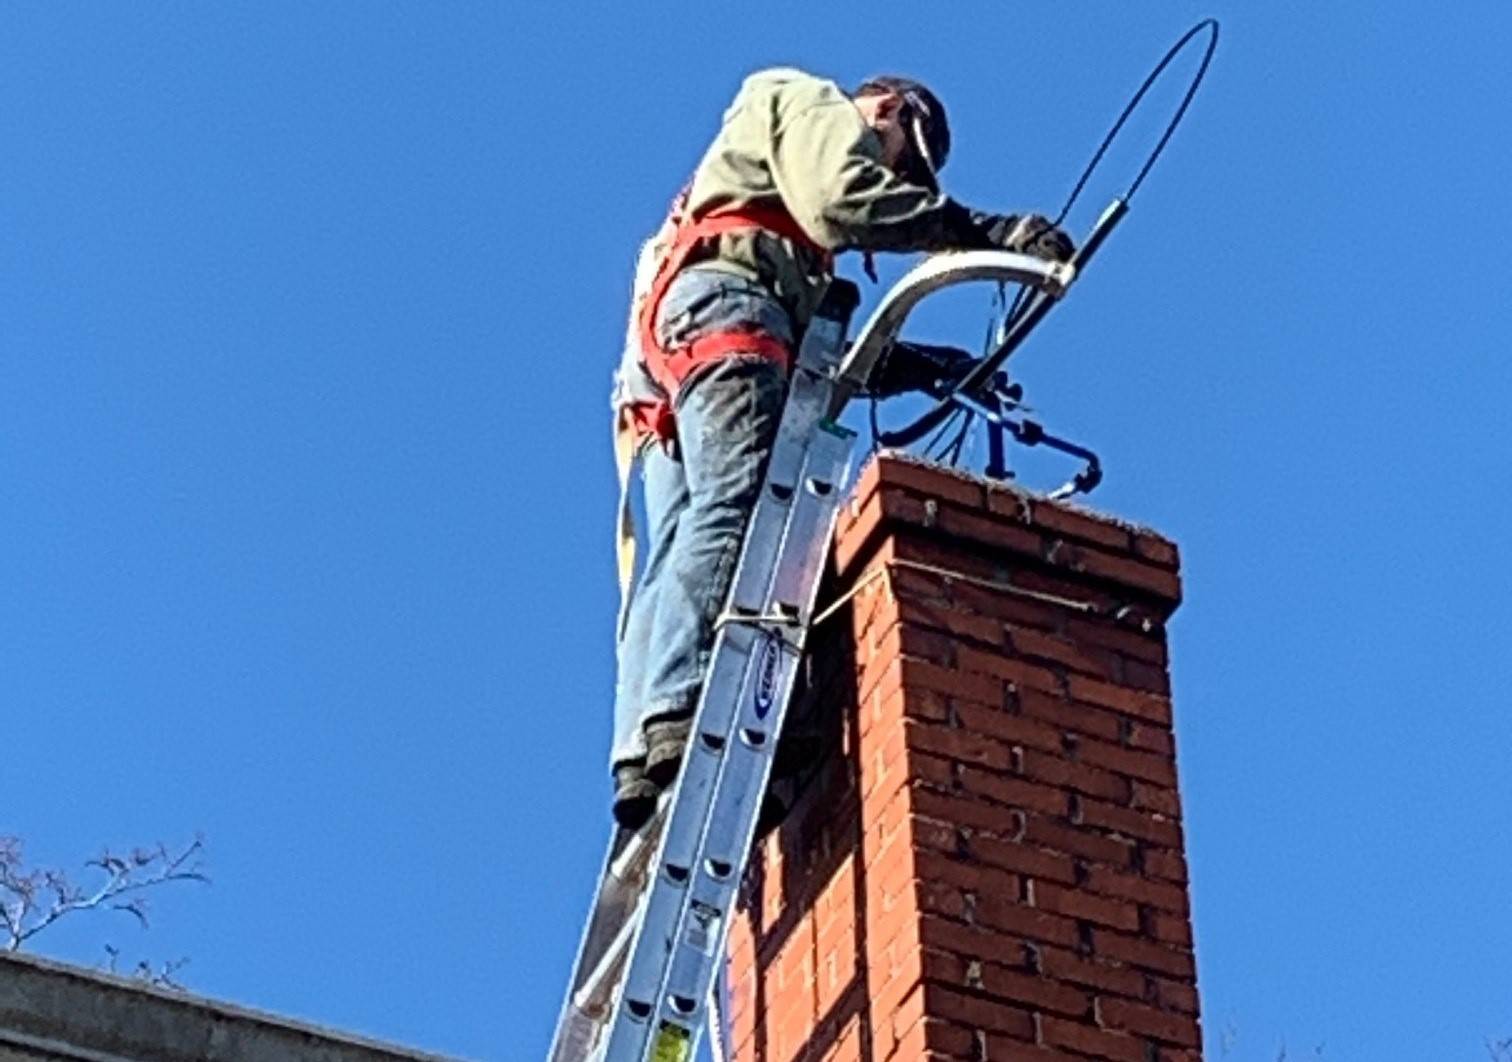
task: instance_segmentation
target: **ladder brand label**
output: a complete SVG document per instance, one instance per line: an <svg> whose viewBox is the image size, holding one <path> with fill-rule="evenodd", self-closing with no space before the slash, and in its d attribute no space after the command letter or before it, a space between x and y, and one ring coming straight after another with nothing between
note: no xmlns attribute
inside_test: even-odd
<svg viewBox="0 0 1512 1062"><path fill-rule="evenodd" d="M712 956L719 937L719 929L722 919L718 907L693 900L690 910L690 923L686 938L689 945L706 955Z"/></svg>
<svg viewBox="0 0 1512 1062"><path fill-rule="evenodd" d="M775 701L780 650L777 638L768 637L764 645L757 667L757 679L754 704L755 714L758 719L765 719Z"/></svg>

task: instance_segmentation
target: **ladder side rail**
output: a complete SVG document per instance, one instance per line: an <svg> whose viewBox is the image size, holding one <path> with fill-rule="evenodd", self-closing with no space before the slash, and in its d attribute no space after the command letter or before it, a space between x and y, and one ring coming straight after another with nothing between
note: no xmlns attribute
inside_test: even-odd
<svg viewBox="0 0 1512 1062"><path fill-rule="evenodd" d="M663 978L673 931L686 898L686 887L701 836L707 831L714 790L738 735L734 733L739 690L746 686L755 665L760 631L749 624L726 623L717 634L704 689L693 722L682 769L672 795L667 827L657 849L641 921L630 946L632 954L612 1020L610 1058L633 1057L633 1048L617 1046L636 1039L637 1027L650 1018L657 986ZM757 563L769 571L756 581L769 589L786 535L784 527L763 526L760 537L772 539L773 545L759 544ZM758 504L791 520L795 509L787 502L769 498ZM766 593L752 603L757 614L766 607Z"/></svg>
<svg viewBox="0 0 1512 1062"><path fill-rule="evenodd" d="M639 917L643 923L654 922L668 901L652 906L647 900L644 878L621 883L613 873L615 859L627 843L646 843L639 838L626 839L618 830L612 835L593 909L583 935L549 1057L552 1062L578 1062L589 1057L583 1048L584 1029L604 1020L591 1012L581 995L586 984L604 963L607 950L622 944L624 920ZM761 612L791 512L792 489L774 492L767 482L749 523L732 593L732 605L736 605L736 590L750 611ZM684 771L678 787L690 793L679 805L674 792L673 807L660 820L664 829L655 843L657 864L663 860L661 851L672 818L700 820L708 801L701 796L712 792L711 765L698 758L699 752L718 760L734 714L717 699L701 704L695 720L694 735L712 735L712 741L690 740L689 762L698 766ZM797 381L796 417L785 416L778 435L785 444L769 463L769 480L781 486L799 483L801 468L784 468L806 458L805 437L811 431L827 395L813 395L812 372ZM712 651L706 689L737 689L749 654L752 637L736 633L733 638L721 630ZM635 951L640 927L636 928L625 950ZM673 814L684 804L694 805L680 816Z"/></svg>
<svg viewBox="0 0 1512 1062"><path fill-rule="evenodd" d="M657 853L654 871L618 1000L609 1022L607 1058L640 1058L648 1043L656 992L665 979L674 928L687 901L687 879L699 838L707 831L714 788L732 742L738 693L750 672L756 632L744 624L727 624L717 634L708 677L696 712L683 768L673 794L667 829ZM730 601L734 609L759 615L766 609L793 509L792 503L812 442L830 403L830 392L848 317L856 302L854 285L832 286L839 298L827 300L805 334L786 407L733 582ZM772 528L774 507L782 514L781 529Z"/></svg>
<svg viewBox="0 0 1512 1062"><path fill-rule="evenodd" d="M629 839L624 836L624 831L616 829L611 834L604 858L593 905L582 935L548 1057L549 1062L580 1062L592 1047L592 1035L603 1019L590 1013L580 1004L579 995L587 981L617 937L619 920L631 916L635 905L632 899L628 902L613 871L616 857Z"/></svg>
<svg viewBox="0 0 1512 1062"><path fill-rule="evenodd" d="M831 413L835 368L848 319L821 314L814 318L805 334L791 380L785 410L771 454L761 495L763 500L791 494L796 487L816 425ZM762 506L760 502L751 519L741 560L732 584L727 611L759 611L764 607L781 537L761 535Z"/></svg>
<svg viewBox="0 0 1512 1062"><path fill-rule="evenodd" d="M706 1001L723 955L739 885L753 848L755 828L801 661L806 634L838 509L836 490L814 495L803 520L794 522L789 584L800 612L798 625L787 629L767 628L756 666L741 691L738 736L714 796L709 829L692 868L693 879L674 934L670 966L658 996L657 1033L670 1028L689 1033L695 1047L706 1012ZM850 462L853 435L827 434L816 441L814 471L832 484L843 480Z"/></svg>

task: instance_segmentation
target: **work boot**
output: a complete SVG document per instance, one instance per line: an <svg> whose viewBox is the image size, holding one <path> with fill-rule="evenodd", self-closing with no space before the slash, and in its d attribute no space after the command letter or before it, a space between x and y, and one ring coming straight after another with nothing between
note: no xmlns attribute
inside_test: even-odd
<svg viewBox="0 0 1512 1062"><path fill-rule="evenodd" d="M665 789L671 786L676 779L691 728L692 718L649 722L645 727L645 734L648 751L644 771L645 777L658 788Z"/></svg>
<svg viewBox="0 0 1512 1062"><path fill-rule="evenodd" d="M614 767L615 790L613 805L613 815L619 826L632 831L640 829L653 816L660 790L658 786L646 778L644 767L638 763L625 763Z"/></svg>

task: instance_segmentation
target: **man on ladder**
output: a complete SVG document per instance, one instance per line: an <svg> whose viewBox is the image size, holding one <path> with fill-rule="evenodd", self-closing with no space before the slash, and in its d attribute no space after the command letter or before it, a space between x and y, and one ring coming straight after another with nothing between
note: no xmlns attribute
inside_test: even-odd
<svg viewBox="0 0 1512 1062"><path fill-rule="evenodd" d="M613 749L614 815L621 827L639 829L676 777L724 603L781 414L793 352L833 275L833 255L841 250L910 251L994 248L1065 262L1073 252L1070 240L1043 217L988 214L971 211L940 193L936 177L949 152L950 134L941 102L922 84L900 77L874 78L849 95L834 83L788 68L748 77L723 119L723 126L657 235L641 253L626 353L615 381L616 447L624 492L633 455L641 459L649 552L632 591L634 532L622 497L620 574L625 594L620 624Z"/></svg>

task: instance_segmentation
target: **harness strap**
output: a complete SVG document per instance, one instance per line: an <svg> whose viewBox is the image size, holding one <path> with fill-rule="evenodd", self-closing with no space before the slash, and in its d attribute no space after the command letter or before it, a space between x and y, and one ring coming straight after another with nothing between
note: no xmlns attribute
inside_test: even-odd
<svg viewBox="0 0 1512 1062"><path fill-rule="evenodd" d="M683 382L700 366L736 354L756 354L780 363L786 372L792 365L791 345L768 334L749 330L729 330L705 334L673 350L664 349L657 339L655 324L662 300L693 251L704 242L729 232L754 229L766 230L818 254L826 270L833 269L833 255L807 235L789 213L779 207L751 205L720 210L698 219L681 217L686 191L676 201L666 225L674 226L671 242L657 264L655 274L639 309L638 336L647 372L666 395L661 399L622 404L615 412L614 447L620 493L617 524L617 566L621 597L617 625L618 637L623 637L631 595L636 556L636 537L628 485L639 449L651 437L666 443L676 439L672 405Z"/></svg>
<svg viewBox="0 0 1512 1062"><path fill-rule="evenodd" d="M641 308L640 341L648 372L672 403L681 384L694 369L707 362L732 353L756 353L771 357L788 367L792 355L786 344L767 336L747 331L720 332L704 336L673 352L662 347L656 335L656 321L663 298L694 250L706 241L728 232L756 229L772 232L820 255L827 268L832 266L833 256L806 234L787 210L754 204L716 211L703 217L679 222L672 241L657 268L656 274Z"/></svg>

